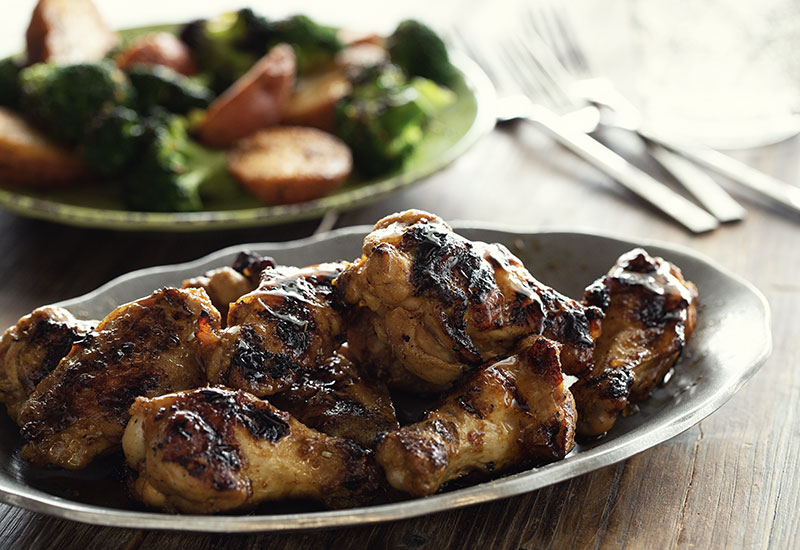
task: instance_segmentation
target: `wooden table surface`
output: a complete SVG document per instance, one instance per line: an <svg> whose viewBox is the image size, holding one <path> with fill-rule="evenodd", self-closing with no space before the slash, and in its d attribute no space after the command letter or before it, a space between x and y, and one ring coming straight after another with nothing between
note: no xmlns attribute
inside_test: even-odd
<svg viewBox="0 0 800 550"><path fill-rule="evenodd" d="M748 208L748 219L701 236L689 234L556 145L531 126L519 125L496 130L450 167L417 186L371 206L342 215L337 225L368 224L393 211L414 207L434 211L446 219L500 222L535 229L583 229L637 239L656 239L688 246L751 281L765 294L772 308L774 352L757 375L727 404L684 434L615 465L519 497L420 518L361 528L290 534L222 535L191 534L98 527L53 518L0 504L0 547L81 549L110 548L227 548L393 548L416 549L467 548L796 548L800 534L798 457L800 453L797 422L800 399L800 349L796 314L800 309L800 248L798 242L800 218L775 208L756 197L729 187ZM0 326L8 326L35 307L85 293L123 273L148 266L187 261L226 246L244 242L280 241L308 235L315 229L315 221L280 227L192 234L124 233L66 227L25 219L0 210ZM794 139L779 144L736 153L739 158L786 181L800 183L800 140Z"/></svg>

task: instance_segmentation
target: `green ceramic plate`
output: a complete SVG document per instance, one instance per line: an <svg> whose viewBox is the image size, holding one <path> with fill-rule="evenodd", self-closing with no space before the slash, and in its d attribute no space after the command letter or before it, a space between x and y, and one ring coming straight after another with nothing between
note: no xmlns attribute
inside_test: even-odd
<svg viewBox="0 0 800 550"><path fill-rule="evenodd" d="M350 181L332 194L315 200L289 205L267 206L249 197L208 203L205 211L182 213L159 213L126 211L112 184L89 184L67 190L41 191L19 188L0 188L0 205L21 215L70 225L121 230L180 231L196 231L269 225L319 217L330 211L342 211L358 207L380 199L398 190L416 183L446 166L463 153L494 125L494 114L492 110L493 87L479 67L465 56L454 52L451 58L463 77L453 88L457 96L456 102L444 110L431 125L423 142L400 170L377 179L362 181ZM135 29L126 33L135 34L144 29Z"/></svg>

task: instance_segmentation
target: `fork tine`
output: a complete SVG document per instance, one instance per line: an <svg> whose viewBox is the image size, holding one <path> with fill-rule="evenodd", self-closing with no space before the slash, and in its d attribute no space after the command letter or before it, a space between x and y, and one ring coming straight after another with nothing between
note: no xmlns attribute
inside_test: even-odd
<svg viewBox="0 0 800 550"><path fill-rule="evenodd" d="M488 48L480 47L476 46L476 37L469 38L465 37L464 32L456 23L449 26L445 32L447 38L452 42L454 46L463 51L478 63L496 85L502 88L509 85L509 76L503 72L498 71L499 65L496 61L487 57Z"/></svg>
<svg viewBox="0 0 800 550"><path fill-rule="evenodd" d="M574 102L565 89L565 84L572 79L538 34L534 33L522 35L520 30L509 34L509 45L513 45L516 50L516 57L525 60L522 72L529 78L538 78L541 86L549 91L555 105L562 107L574 106Z"/></svg>
<svg viewBox="0 0 800 550"><path fill-rule="evenodd" d="M533 77L529 67L521 57L518 50L508 42L502 42L501 47L509 73L514 74L518 86L522 92L533 100L539 103L547 103L551 104L558 103L558 100L554 94L552 88L545 85L539 80Z"/></svg>
<svg viewBox="0 0 800 550"><path fill-rule="evenodd" d="M558 29L566 47L574 66L577 70L576 74L588 75L590 72L590 67L580 39L577 34L571 17L561 5L557 5L552 2L547 2L550 6L554 24Z"/></svg>
<svg viewBox="0 0 800 550"><path fill-rule="evenodd" d="M574 76L581 76L585 77L589 75L589 65L570 19L563 6L550 0L538 0L527 3L521 20L541 38L564 69Z"/></svg>

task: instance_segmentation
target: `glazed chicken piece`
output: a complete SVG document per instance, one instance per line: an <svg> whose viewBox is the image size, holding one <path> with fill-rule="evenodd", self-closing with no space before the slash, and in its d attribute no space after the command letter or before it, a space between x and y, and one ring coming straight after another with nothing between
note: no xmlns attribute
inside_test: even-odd
<svg viewBox="0 0 800 550"><path fill-rule="evenodd" d="M44 306L23 317L13 326L7 329L0 340L0 401L6 404L9 416L16 421L21 407L44 377L54 370L62 358L67 355L74 343L82 339L98 323L94 321L80 321L74 318L70 312L58 306Z"/></svg>
<svg viewBox="0 0 800 550"><path fill-rule="evenodd" d="M379 431L396 429L397 423L388 391L383 383L362 377L358 369L347 359L336 353L343 340L343 321L333 302L332 280L342 271L343 264L335 263L299 268L282 266L262 270L260 284L256 290L239 298L230 308L227 328L219 334L202 334L202 340L213 342L206 356L206 372L211 383L247 391L259 397L269 396L274 404L288 411L306 424L327 434L351 438L365 446L370 446Z"/></svg>
<svg viewBox="0 0 800 550"><path fill-rule="evenodd" d="M373 315L358 312L355 321L371 323L372 330L358 325L347 338L360 359L367 360L371 349L379 354L370 362L380 364L391 373L390 380L401 378L398 367L391 365L377 340L404 369L423 381L429 391L441 390L450 386L464 374L493 359L513 353L524 336L542 334L563 344L564 370L570 373L583 372L591 367L593 339L599 332L600 311L569 299L535 280L518 259L501 245L472 242L456 234L437 216L416 209L389 216L379 221L364 241L362 257L346 268L336 282L337 291L347 305L369 309Z"/></svg>
<svg viewBox="0 0 800 550"><path fill-rule="evenodd" d="M424 496L434 493L446 482L472 472L490 473L563 459L573 447L576 415L572 396L564 384L559 358L560 345L542 336L526 338L526 345L519 353L472 374L463 384L449 394L440 406L427 414L424 420L384 435L377 445L376 458L385 471L389 483L397 489L415 496Z"/></svg>
<svg viewBox="0 0 800 550"><path fill-rule="evenodd" d="M88 465L94 457L118 448L128 417L128 411L136 396L152 396L206 384L199 359L199 341L195 336L200 326L219 326L219 315L203 290L164 288L147 297L118 307L99 323L96 329L74 344L71 350L52 372L42 380L20 410L19 421L23 438L26 442L21 452L22 457L37 466L51 464L70 469L79 469Z"/></svg>
<svg viewBox="0 0 800 550"><path fill-rule="evenodd" d="M385 383L371 378L360 370L343 353L337 353L322 364L312 369L303 369L293 384L286 390L270 397L270 402L279 408L290 413L304 424L326 434L351 439L366 448L372 447L379 433L399 429L392 401Z"/></svg>
<svg viewBox="0 0 800 550"><path fill-rule="evenodd" d="M379 338L375 330L376 314L365 307L353 307L346 317L346 337L349 354L357 364L364 366L363 370L378 379L384 381L389 387L420 394L435 392L439 388L409 371L399 359L394 356L392 349Z"/></svg>
<svg viewBox="0 0 800 550"><path fill-rule="evenodd" d="M579 420L577 430L581 436L600 436L612 428L618 415L629 402L637 402L647 398L656 384L660 382L675 362L696 326L697 289L693 283L684 279L679 268L660 257L652 257L642 249L635 249L620 257L608 273L588 287L585 293L585 303L599 307L605 312L601 335L596 344L594 369L571 387L577 404Z"/></svg>
<svg viewBox="0 0 800 550"><path fill-rule="evenodd" d="M275 261L270 257L263 257L249 251L242 251L236 258L230 267L224 267L208 271L204 275L186 280L182 284L182 288L203 288L210 298L213 305L220 312L224 327L228 312L229 305L244 295L256 289L259 283L261 273L265 268L275 267Z"/></svg>
<svg viewBox="0 0 800 550"><path fill-rule="evenodd" d="M125 431L123 446L128 464L139 473L132 485L133 494L147 505L165 510L189 513L211 513L252 507L261 502L285 499L312 499L334 509L372 502L380 487L380 473L370 453L351 441L326 435L305 426L290 415L245 392L216 387L210 387L165 395L152 399L138 398L131 408L132 417Z"/></svg>
<svg viewBox="0 0 800 550"><path fill-rule="evenodd" d="M315 368L333 355L343 341L343 328L341 316L332 304L332 281L342 270L344 264L330 263L302 268L284 266L262 270L259 288L237 299L230 307L226 329L219 334L202 335L204 339L212 343L204 360L208 378L211 383L245 390L259 397L268 396L284 390L293 384L301 370Z"/></svg>

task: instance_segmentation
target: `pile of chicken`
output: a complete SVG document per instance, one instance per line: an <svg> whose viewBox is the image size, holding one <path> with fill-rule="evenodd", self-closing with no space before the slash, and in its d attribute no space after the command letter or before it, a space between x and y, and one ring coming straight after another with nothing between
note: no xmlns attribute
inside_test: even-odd
<svg viewBox="0 0 800 550"><path fill-rule="evenodd" d="M412 210L382 218L363 242L363 255L355 261L296 267L276 266L272 260L243 252L233 264L117 308L100 322L79 321L60 307L41 307L7 330L0 341L0 396L26 441L20 455L34 465L78 469L121 446L131 473L131 493L148 506L179 512L208 513L252 507L263 501L308 498L334 508L363 505L402 497L431 495L456 478L510 472L562 459L572 450L576 434L591 437L608 432L623 409L644 399L671 368L695 327L697 291L675 266L638 248L623 255L606 275L590 285L579 303L538 282L505 246L467 241L434 214ZM398 391L429 396L431 407L421 418L400 427L392 400ZM565 373L578 380L567 388Z"/></svg>

